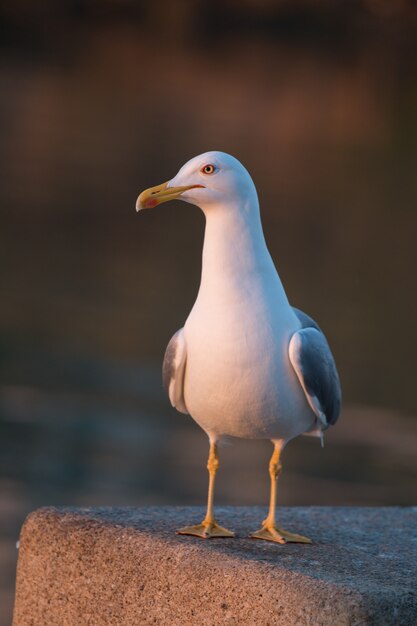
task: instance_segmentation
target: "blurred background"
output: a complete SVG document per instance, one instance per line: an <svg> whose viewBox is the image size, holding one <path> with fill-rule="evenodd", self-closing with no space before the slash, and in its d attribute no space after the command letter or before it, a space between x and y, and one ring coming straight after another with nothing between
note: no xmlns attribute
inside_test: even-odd
<svg viewBox="0 0 417 626"><path fill-rule="evenodd" d="M137 215L133 206L140 190L171 178L187 159L214 148L232 153L249 168L259 192L266 238L291 302L317 319L327 334L338 364L344 392L344 411L338 426L328 432L323 451L316 439L298 438L286 450L278 500L285 505L307 504L406 505L415 503L417 402L416 389L417 81L417 11L412 1L364 0L360 2L241 0L203 1L65 0L3 0L0 9L0 182L1 222L0 395L0 623L10 624L18 532L27 512L43 505L84 505L204 504L206 496L207 439L191 418L175 413L162 390L160 371L164 350L172 334L183 325L199 286L204 220L198 208L177 202ZM217 501L224 504L267 504L270 443L238 441L223 449Z"/></svg>

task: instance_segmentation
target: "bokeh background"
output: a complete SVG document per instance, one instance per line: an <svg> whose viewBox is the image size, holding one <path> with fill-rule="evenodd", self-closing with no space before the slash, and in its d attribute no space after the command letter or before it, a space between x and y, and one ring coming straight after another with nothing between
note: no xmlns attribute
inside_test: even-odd
<svg viewBox="0 0 417 626"><path fill-rule="evenodd" d="M326 332L338 363L344 390L343 418L327 435L324 449L312 438L299 438L287 448L279 491L281 504L332 504L405 505L415 503L416 397L417 74L417 11L412 2L380 0L341 2L226 0L219 1L49 0L3 0L0 9L0 201L1 210L0 401L0 621L10 623L18 532L26 513L40 505L85 505L202 504L206 496L207 439L191 419L172 410L161 387L161 362L168 339L183 323L193 303L199 284L204 221L199 209L176 202L136 215L134 207L139 190L171 178L187 159L209 149L222 149L238 157L252 173L259 192L266 238L292 303L315 317ZM230 504L267 504L269 443L238 441L223 450L217 502Z"/></svg>

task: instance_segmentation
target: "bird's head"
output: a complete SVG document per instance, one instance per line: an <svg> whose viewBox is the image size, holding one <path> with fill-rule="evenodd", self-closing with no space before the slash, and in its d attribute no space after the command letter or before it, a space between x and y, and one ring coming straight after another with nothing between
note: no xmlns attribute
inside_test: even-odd
<svg viewBox="0 0 417 626"><path fill-rule="evenodd" d="M249 173L237 159L225 153L217 151L210 151L193 158L183 165L174 178L160 185L147 189L140 194L137 200L136 207L137 211L148 208L152 208L164 202L175 199L180 199L198 206L204 211L216 206L225 206L230 205L244 207L252 204L253 198L257 199L255 187Z"/></svg>

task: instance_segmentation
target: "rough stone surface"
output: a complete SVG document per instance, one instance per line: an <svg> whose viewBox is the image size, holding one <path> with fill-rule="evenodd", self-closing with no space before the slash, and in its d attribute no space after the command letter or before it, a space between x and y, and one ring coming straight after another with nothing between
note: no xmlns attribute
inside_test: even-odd
<svg viewBox="0 0 417 626"><path fill-rule="evenodd" d="M237 531L238 538L206 540L173 534L177 527L201 521L204 511L200 508L147 507L86 509L46 508L34 512L27 519L21 533L14 618L14 626L79 625L215 625L330 625L334 626L367 624L404 626L417 624L415 528L417 519L417 508L288 508L279 510L282 527L306 534L314 539L314 545L276 544L248 539L247 534L258 527L265 514L265 509L250 507L217 508L218 522Z"/></svg>

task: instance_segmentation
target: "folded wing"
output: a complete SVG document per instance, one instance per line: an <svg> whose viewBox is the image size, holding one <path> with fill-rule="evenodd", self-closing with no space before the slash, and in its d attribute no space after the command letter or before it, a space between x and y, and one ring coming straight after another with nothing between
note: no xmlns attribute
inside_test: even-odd
<svg viewBox="0 0 417 626"><path fill-rule="evenodd" d="M292 335L289 346L289 358L305 394L310 406L317 417L321 428L324 429L336 422L339 416L341 407L341 390L339 378L334 359L326 339L324 335L316 323L303 312L294 309L303 327Z"/></svg>
<svg viewBox="0 0 417 626"><path fill-rule="evenodd" d="M172 338L169 343L166 350L163 363L163 385L168 394L171 404L179 411L188 415L188 411L184 399L184 382L186 362L186 344L183 329L180 329Z"/></svg>

